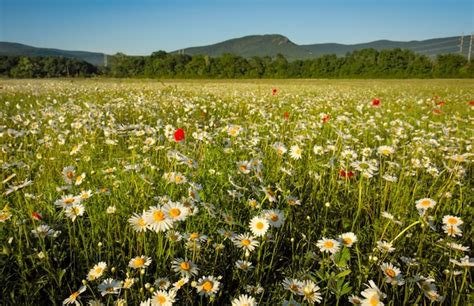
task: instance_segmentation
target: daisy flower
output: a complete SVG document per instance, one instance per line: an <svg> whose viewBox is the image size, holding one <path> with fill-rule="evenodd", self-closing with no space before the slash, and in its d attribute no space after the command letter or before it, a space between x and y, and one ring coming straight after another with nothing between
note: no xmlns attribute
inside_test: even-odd
<svg viewBox="0 0 474 306"><path fill-rule="evenodd" d="M447 226L459 226L464 223L463 222L460 217L449 215L445 215L442 220L443 223Z"/></svg>
<svg viewBox="0 0 474 306"><path fill-rule="evenodd" d="M283 143L277 142L273 144L273 148L274 148L279 156L283 156L287 151L287 149L284 145Z"/></svg>
<svg viewBox="0 0 474 306"><path fill-rule="evenodd" d="M292 145L290 149L290 157L295 160L297 160L301 159L303 150L297 145Z"/></svg>
<svg viewBox="0 0 474 306"><path fill-rule="evenodd" d="M143 255L132 258L131 261L130 259L128 266L134 269L139 269L148 267L151 263L152 262L151 258Z"/></svg>
<svg viewBox="0 0 474 306"><path fill-rule="evenodd" d="M55 205L60 207L62 208L66 208L70 206L80 204L81 200L81 198L76 196L70 195L66 195L62 197L59 200L55 201Z"/></svg>
<svg viewBox="0 0 474 306"><path fill-rule="evenodd" d="M203 276L198 280L196 285L195 287L199 295L211 296L215 294L219 290L220 284L219 280L213 276Z"/></svg>
<svg viewBox="0 0 474 306"><path fill-rule="evenodd" d="M368 288L361 292L361 294L364 298L361 305L366 306L381 306L385 305L380 301L386 296L379 289L371 279L368 286L367 284Z"/></svg>
<svg viewBox="0 0 474 306"><path fill-rule="evenodd" d="M82 204L77 204L70 206L66 207L65 211L65 215L69 218L74 222L75 220L78 216L82 216L84 214L85 208Z"/></svg>
<svg viewBox="0 0 474 306"><path fill-rule="evenodd" d="M442 228L447 235L451 237L463 236L462 235L462 231L458 226L454 226L444 225Z"/></svg>
<svg viewBox="0 0 474 306"><path fill-rule="evenodd" d="M378 147L377 151L379 155L385 156L389 156L393 154L395 150L394 149L394 148L390 146L384 146L386 145Z"/></svg>
<svg viewBox="0 0 474 306"><path fill-rule="evenodd" d="M238 169L241 173L246 174L250 173L251 169L251 165L249 161L240 161L242 162L238 162Z"/></svg>
<svg viewBox="0 0 474 306"><path fill-rule="evenodd" d="M252 263L248 261L242 260L237 260L235 264L238 269L245 271L249 271L253 269Z"/></svg>
<svg viewBox="0 0 474 306"><path fill-rule="evenodd" d="M131 216L128 220L129 223L133 228L136 232L142 232L146 231L148 226L146 221L145 220L145 212L144 212L140 215L136 213L133 213L132 218Z"/></svg>
<svg viewBox="0 0 474 306"><path fill-rule="evenodd" d="M337 253L339 251L341 244L336 240L332 239L328 239L323 237L322 239L318 240L317 245L320 249L321 252L327 252L333 254Z"/></svg>
<svg viewBox="0 0 474 306"><path fill-rule="evenodd" d="M254 297L244 294L243 294L238 297L232 300L231 305L232 306L253 306L257 305L257 303Z"/></svg>
<svg viewBox="0 0 474 306"><path fill-rule="evenodd" d="M33 230L31 230L31 233L36 237L40 237L44 238L48 236L55 236L53 235L57 232L49 227L51 226L45 225L40 225Z"/></svg>
<svg viewBox="0 0 474 306"><path fill-rule="evenodd" d="M269 226L269 223L267 219L258 216L254 216L251 220L249 224L250 229L254 236L260 237L265 235L268 230Z"/></svg>
<svg viewBox="0 0 474 306"><path fill-rule="evenodd" d="M352 246L356 241L357 243L357 237L354 233L350 232L348 232L340 235L339 237L344 245L347 247L352 247Z"/></svg>
<svg viewBox="0 0 474 306"><path fill-rule="evenodd" d="M149 227L156 232L161 232L166 231L172 227L172 220L169 219L165 213L164 209L162 207L158 205L159 206L153 206L146 212L145 216L145 220L148 225L149 223Z"/></svg>
<svg viewBox="0 0 474 306"><path fill-rule="evenodd" d="M268 221L270 225L277 228L281 227L285 219L283 212L277 209L273 209L271 210L265 210L264 209L263 214Z"/></svg>
<svg viewBox="0 0 474 306"><path fill-rule="evenodd" d="M429 208L433 208L436 204L436 203L433 199L427 198L423 198L418 200L415 202L417 210L425 210Z"/></svg>
<svg viewBox="0 0 474 306"><path fill-rule="evenodd" d="M151 298L151 305L158 306L171 306L175 302L176 292L173 290L167 291L163 290L159 290L155 292Z"/></svg>
<svg viewBox="0 0 474 306"><path fill-rule="evenodd" d="M179 273L183 276L188 277L190 277L194 275L198 276L198 270L199 270L194 262L185 258L186 259L180 258L176 258L172 263L172 270L175 272Z"/></svg>
<svg viewBox="0 0 474 306"><path fill-rule="evenodd" d="M259 241L255 240L255 237L250 235L249 233L244 233L246 234L240 234L231 239L233 240L232 241L237 247L250 252L254 250L255 250L255 248L259 246Z"/></svg>
<svg viewBox="0 0 474 306"><path fill-rule="evenodd" d="M301 292L303 284L302 282L296 279L285 278L282 283L284 289L289 291L293 293L294 294L301 295Z"/></svg>
<svg viewBox="0 0 474 306"><path fill-rule="evenodd" d="M155 280L154 285L158 287L161 290L167 290L170 286L171 284L168 278L166 277L160 277Z"/></svg>
<svg viewBox="0 0 474 306"><path fill-rule="evenodd" d="M99 262L98 264L94 265L94 266L89 272L87 278L87 280L92 281L101 277L107 268L107 264L104 262Z"/></svg>
<svg viewBox="0 0 474 306"><path fill-rule="evenodd" d="M100 285L99 283L98 289L100 292L102 296L108 295L111 294L119 294L119 292L122 286L120 281L110 278L104 280Z"/></svg>
<svg viewBox="0 0 474 306"><path fill-rule="evenodd" d="M173 283L173 287L174 291L176 291L180 289L182 288L180 287L182 287L189 282L189 278L187 277L184 277L180 278L177 282Z"/></svg>
<svg viewBox="0 0 474 306"><path fill-rule="evenodd" d="M73 305L79 306L80 304L77 300L77 299L81 293L82 293L86 290L86 286L81 286L78 290L78 291L73 292L70 296L63 301L62 305L66 305L75 304Z"/></svg>
<svg viewBox="0 0 474 306"><path fill-rule="evenodd" d="M390 253L394 251L395 249L391 243L384 241L377 241L377 249L383 252L387 252Z"/></svg>
<svg viewBox="0 0 474 306"><path fill-rule="evenodd" d="M394 266L390 263L383 263L380 267L382 271L386 277L386 282L391 284L394 285L403 285L404 283L403 277L401 273L400 269Z"/></svg>
<svg viewBox="0 0 474 306"><path fill-rule="evenodd" d="M184 221L188 215L189 211L185 206L178 202L172 202L165 204L163 207L163 211L165 212L169 219L170 219L174 222L175 221Z"/></svg>
<svg viewBox="0 0 474 306"><path fill-rule="evenodd" d="M68 167L64 167L62 171L63 178L66 183L67 184L71 185L75 176L75 167L71 166L66 166Z"/></svg>
<svg viewBox="0 0 474 306"><path fill-rule="evenodd" d="M322 299L322 297L319 291L320 288L314 282L310 280L306 280L302 282L300 294L301 295L303 296L303 300L307 301L312 304L316 303L314 302L321 303Z"/></svg>

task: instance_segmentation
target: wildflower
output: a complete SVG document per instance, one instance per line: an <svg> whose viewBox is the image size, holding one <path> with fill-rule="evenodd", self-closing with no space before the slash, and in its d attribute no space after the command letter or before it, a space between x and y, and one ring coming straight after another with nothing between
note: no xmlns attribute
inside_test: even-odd
<svg viewBox="0 0 474 306"><path fill-rule="evenodd" d="M458 261L459 260L450 259L449 261L457 266L464 267L474 267L474 258L469 258L469 257L467 254L466 256L462 258Z"/></svg>
<svg viewBox="0 0 474 306"><path fill-rule="evenodd" d="M462 232L460 228L459 227L454 225L452 226L448 225L444 225L442 228L447 235L451 237L462 236Z"/></svg>
<svg viewBox="0 0 474 306"><path fill-rule="evenodd" d="M358 296L352 295L348 298L348 300L349 302L354 305L361 305L362 303L362 298Z"/></svg>
<svg viewBox="0 0 474 306"><path fill-rule="evenodd" d="M157 290L153 295L151 299L151 305L162 306L171 306L175 302L176 292L173 290L166 291L164 290Z"/></svg>
<svg viewBox="0 0 474 306"><path fill-rule="evenodd" d="M260 237L265 235L268 230L269 226L269 223L267 219L258 216L254 216L251 220L249 224L250 229L254 236Z"/></svg>
<svg viewBox="0 0 474 306"><path fill-rule="evenodd" d="M98 289L100 292L102 296L108 295L111 294L119 294L119 292L122 286L120 281L110 278L104 280L100 285L99 283Z"/></svg>
<svg viewBox="0 0 474 306"><path fill-rule="evenodd" d="M416 201L416 208L423 211L428 209L429 208L433 208L436 204L437 203L433 200L429 198L423 198Z"/></svg>
<svg viewBox="0 0 474 306"><path fill-rule="evenodd" d="M374 98L371 103L372 106L375 107L379 107L381 103L380 99Z"/></svg>
<svg viewBox="0 0 474 306"><path fill-rule="evenodd" d="M241 173L246 174L250 173L251 167L251 165L249 161L242 161L238 163L238 168Z"/></svg>
<svg viewBox="0 0 474 306"><path fill-rule="evenodd" d="M81 305L80 304L77 300L77 299L81 293L82 293L86 290L86 286L81 286L78 290L72 293L69 297L64 300L62 304L65 305L73 304L77 306Z"/></svg>
<svg viewBox="0 0 474 306"><path fill-rule="evenodd" d="M154 285L158 287L161 290L167 290L170 286L171 284L168 278L166 277L160 277L155 280Z"/></svg>
<svg viewBox="0 0 474 306"><path fill-rule="evenodd" d="M75 219L79 216L81 216L84 214L85 208L82 204L77 204L70 206L66 207L65 211L65 215L71 219L74 223Z"/></svg>
<svg viewBox="0 0 474 306"><path fill-rule="evenodd" d="M386 277L386 282L391 284L394 285L403 285L404 283L403 277L401 273L400 269L394 266L390 263L383 263L380 267L382 271Z"/></svg>
<svg viewBox="0 0 474 306"><path fill-rule="evenodd" d="M333 254L337 253L339 251L340 247L340 242L336 241L338 240L331 239L323 238L319 240L318 239L317 245L320 249L321 252L327 252Z"/></svg>
<svg viewBox="0 0 474 306"><path fill-rule="evenodd" d="M40 237L44 238L48 236L54 236L55 232L54 230L49 227L51 226L45 225L40 225L30 232L36 237Z"/></svg>
<svg viewBox="0 0 474 306"><path fill-rule="evenodd" d="M168 203L163 206L163 210L169 218L170 219L174 222L175 221L184 221L188 215L189 210L179 202L172 202Z"/></svg>
<svg viewBox="0 0 474 306"><path fill-rule="evenodd" d="M448 242L450 243L446 243L448 244L446 245L452 249L460 251L467 252L471 249L470 248L469 246L464 246L460 244L452 242Z"/></svg>
<svg viewBox="0 0 474 306"><path fill-rule="evenodd" d="M257 303L254 297L245 294L241 294L238 298L233 299L231 303L231 306L256 306L257 304Z"/></svg>
<svg viewBox="0 0 474 306"><path fill-rule="evenodd" d="M303 150L297 145L292 145L290 149L290 155L292 159L297 160L301 159Z"/></svg>
<svg viewBox="0 0 474 306"><path fill-rule="evenodd" d="M276 95L278 91L278 89L276 88L272 88L272 95Z"/></svg>
<svg viewBox="0 0 474 306"><path fill-rule="evenodd" d="M303 284L302 282L296 279L285 278L282 283L284 289L289 291L295 294L301 295L302 288Z"/></svg>
<svg viewBox="0 0 474 306"><path fill-rule="evenodd" d="M147 230L148 226L147 222L145 220L145 212L140 215L136 213L133 213L132 218L131 216L128 220L129 223L133 228L136 232L143 232Z"/></svg>
<svg viewBox="0 0 474 306"><path fill-rule="evenodd" d="M7 203L1 211L0 209L0 222L4 222L10 219L12 215L9 207Z"/></svg>
<svg viewBox="0 0 474 306"><path fill-rule="evenodd" d="M64 167L62 171L63 178L66 183L66 184L71 185L75 176L75 167L71 166L66 166L68 167Z"/></svg>
<svg viewBox="0 0 474 306"><path fill-rule="evenodd" d="M384 305L381 301L386 295L380 291L380 290L375 284L372 280L370 280L368 285L365 286L369 287L360 293L363 297L362 304L364 306L382 306Z"/></svg>
<svg viewBox="0 0 474 306"><path fill-rule="evenodd" d="M32 212L32 218L36 220L41 221L43 218L41 214L37 212Z"/></svg>
<svg viewBox="0 0 474 306"><path fill-rule="evenodd" d="M126 278L123 283L123 286L121 286L125 289L130 289L137 280L138 279L132 278Z"/></svg>
<svg viewBox="0 0 474 306"><path fill-rule="evenodd" d="M294 196L288 196L287 199L287 204L290 206L297 206L301 205L301 201L297 198Z"/></svg>
<svg viewBox="0 0 474 306"><path fill-rule="evenodd" d="M356 241L357 243L357 237L354 233L350 232L348 232L340 235L339 237L344 245L347 247L352 247L352 246Z"/></svg>
<svg viewBox="0 0 474 306"><path fill-rule="evenodd" d="M238 269L245 271L249 271L253 269L252 264L251 262L243 260L237 260L235 264Z"/></svg>
<svg viewBox="0 0 474 306"><path fill-rule="evenodd" d="M394 251L395 249L392 244L392 243L384 241L377 241L377 249L381 251L382 252L386 252L390 253Z"/></svg>
<svg viewBox="0 0 474 306"><path fill-rule="evenodd" d="M94 266L89 272L87 278L87 280L92 281L101 277L105 271L107 267L107 264L104 262L99 262L98 264L94 265Z"/></svg>
<svg viewBox="0 0 474 306"><path fill-rule="evenodd" d="M353 177L354 175L353 171L347 171L343 169L340 169L339 172L339 176L343 178L349 178L349 179Z"/></svg>
<svg viewBox="0 0 474 306"><path fill-rule="evenodd" d="M158 205L159 206L153 206L146 212L145 216L145 220L149 227L156 232L161 232L166 231L172 227L172 220L169 219L165 213L163 208L162 207Z"/></svg>
<svg viewBox="0 0 474 306"><path fill-rule="evenodd" d="M200 295L211 296L215 294L219 290L220 284L219 280L213 276L202 276L197 282L196 287L195 285L198 294Z"/></svg>
<svg viewBox="0 0 474 306"><path fill-rule="evenodd" d="M259 241L255 240L255 237L251 236L251 235L247 233L245 234L240 234L233 238L232 240L234 244L235 245L240 248L247 251L251 252L251 251L255 250L255 248L259 246Z"/></svg>
<svg viewBox="0 0 474 306"><path fill-rule="evenodd" d="M70 206L76 205L81 203L81 198L76 196L71 195L67 195L62 197L60 198L62 199L55 201L55 205L64 208L66 208Z"/></svg>
<svg viewBox="0 0 474 306"><path fill-rule="evenodd" d="M199 270L194 262L185 258L186 259L180 258L176 258L172 263L172 269L173 271L181 274L182 276L187 277L192 277L193 275L197 276L198 274L198 270Z"/></svg>
<svg viewBox="0 0 474 306"><path fill-rule="evenodd" d="M442 220L443 223L447 226L459 226L464 223L463 222L460 217L449 215L445 215Z"/></svg>
<svg viewBox="0 0 474 306"><path fill-rule="evenodd" d="M379 155L385 156L389 156L393 154L394 152L394 148L390 146L384 146L386 145L378 147L377 151Z"/></svg>
<svg viewBox="0 0 474 306"><path fill-rule="evenodd" d="M131 261L130 259L128 266L134 269L140 269L148 267L151 263L151 258L143 255L132 258Z"/></svg>
<svg viewBox="0 0 474 306"><path fill-rule="evenodd" d="M278 228L282 225L285 219L284 213L277 209L273 209L271 210L267 210L263 211L263 214L268 221L271 226Z"/></svg>
<svg viewBox="0 0 474 306"><path fill-rule="evenodd" d="M235 137L239 135L243 129L241 126L237 125L229 125L227 128L227 132L229 136Z"/></svg>
<svg viewBox="0 0 474 306"><path fill-rule="evenodd" d="M180 287L182 287L189 282L189 277L184 277L180 278L177 282L173 283L173 289L176 291L180 289L182 288Z"/></svg>
<svg viewBox="0 0 474 306"><path fill-rule="evenodd" d="M86 176L85 172L84 174L83 172L82 174L76 177L74 185L77 186L81 185Z"/></svg>
<svg viewBox="0 0 474 306"><path fill-rule="evenodd" d="M180 128L176 130L174 134L174 138L176 142L180 142L180 141L184 140L185 136L184 130Z"/></svg>
<svg viewBox="0 0 474 306"><path fill-rule="evenodd" d="M319 291L320 288L315 283L310 280L306 280L302 282L301 287L300 295L303 295L303 300L305 300L312 304L316 303L314 302L321 303L322 299L322 297Z"/></svg>
<svg viewBox="0 0 474 306"><path fill-rule="evenodd" d="M106 213L109 214L115 214L116 212L116 206L108 206L106 210Z"/></svg>

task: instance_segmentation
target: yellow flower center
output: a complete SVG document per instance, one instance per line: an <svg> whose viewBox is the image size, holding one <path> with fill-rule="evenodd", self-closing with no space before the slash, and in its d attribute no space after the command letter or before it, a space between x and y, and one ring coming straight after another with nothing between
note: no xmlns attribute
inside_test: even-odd
<svg viewBox="0 0 474 306"><path fill-rule="evenodd" d="M241 243L242 243L242 245L246 246L250 245L251 241L248 239L243 239Z"/></svg>
<svg viewBox="0 0 474 306"><path fill-rule="evenodd" d="M169 210L169 213L171 217L176 218L180 216L181 214L181 210L178 208L173 208Z"/></svg>
<svg viewBox="0 0 474 306"><path fill-rule="evenodd" d="M165 218L165 216L163 212L161 211L156 211L153 213L153 217L155 221L163 221Z"/></svg>
<svg viewBox="0 0 474 306"><path fill-rule="evenodd" d="M211 291L213 287L213 283L210 281L206 281L202 286L203 290L207 292Z"/></svg>
<svg viewBox="0 0 474 306"><path fill-rule="evenodd" d="M73 198L68 198L64 199L64 201L65 204L70 204L74 202L76 200Z"/></svg>
<svg viewBox="0 0 474 306"><path fill-rule="evenodd" d="M332 248L334 245L335 244L331 241L327 241L324 243L324 247L330 249L328 248Z"/></svg>
<svg viewBox="0 0 474 306"><path fill-rule="evenodd" d="M187 262L183 262L180 264L180 268L183 270L187 270L186 271L190 269L190 264Z"/></svg>
<svg viewBox="0 0 474 306"><path fill-rule="evenodd" d="M77 291L75 292L70 295L70 299L71 301L75 301L76 299L80 294L80 293L81 292Z"/></svg>
<svg viewBox="0 0 474 306"><path fill-rule="evenodd" d="M378 305L379 301L378 297L375 295L371 297L369 302L371 303L369 304L375 306Z"/></svg>
<svg viewBox="0 0 474 306"><path fill-rule="evenodd" d="M431 202L430 200L424 200L419 203L423 206L430 206Z"/></svg>
<svg viewBox="0 0 474 306"><path fill-rule="evenodd" d="M264 224L262 222L258 222L256 225L256 228L260 230L262 230L264 228Z"/></svg>
<svg viewBox="0 0 474 306"><path fill-rule="evenodd" d="M348 245L352 243L352 239L348 237L344 238L343 237L343 241L345 245Z"/></svg>
<svg viewBox="0 0 474 306"><path fill-rule="evenodd" d="M66 175L68 177L66 178L72 179L74 177L74 173L72 171L68 171Z"/></svg>
<svg viewBox="0 0 474 306"><path fill-rule="evenodd" d="M388 276L392 278L396 276L396 272L392 269L391 268L387 268L386 270L385 268L385 272Z"/></svg>
<svg viewBox="0 0 474 306"><path fill-rule="evenodd" d="M165 296L161 295L160 294L157 298L159 303L162 304L164 304L167 300Z"/></svg>
<svg viewBox="0 0 474 306"><path fill-rule="evenodd" d="M138 267L140 267L144 265L145 263L145 259L140 257L141 258L136 258L134 261L134 265Z"/></svg>
<svg viewBox="0 0 474 306"><path fill-rule="evenodd" d="M139 218L137 222L138 225L142 227L146 226L146 222L145 222L144 218Z"/></svg>
<svg viewBox="0 0 474 306"><path fill-rule="evenodd" d="M457 222L457 218L451 217L448 219L448 223L452 225L453 225L457 224L458 220Z"/></svg>
<svg viewBox="0 0 474 306"><path fill-rule="evenodd" d="M199 236L199 234L197 233L193 233L189 236L191 237L189 238L193 240L198 238Z"/></svg>
<svg viewBox="0 0 474 306"><path fill-rule="evenodd" d="M276 222L280 219L279 218L278 215L275 214L270 217L271 221Z"/></svg>

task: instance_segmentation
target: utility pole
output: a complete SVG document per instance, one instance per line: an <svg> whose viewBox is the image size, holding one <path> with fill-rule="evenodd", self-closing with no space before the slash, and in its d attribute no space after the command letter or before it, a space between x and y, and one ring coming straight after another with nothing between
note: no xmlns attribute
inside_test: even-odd
<svg viewBox="0 0 474 306"><path fill-rule="evenodd" d="M460 47L460 51L459 51L462 56L463 42L464 34L462 34L461 38Z"/></svg>
<svg viewBox="0 0 474 306"><path fill-rule="evenodd" d="M470 62L471 58L472 45L473 41L473 33L471 33L469 46L468 57L468 62Z"/></svg>
<svg viewBox="0 0 474 306"><path fill-rule="evenodd" d="M107 67L108 64L107 59L107 54L104 53L104 67Z"/></svg>

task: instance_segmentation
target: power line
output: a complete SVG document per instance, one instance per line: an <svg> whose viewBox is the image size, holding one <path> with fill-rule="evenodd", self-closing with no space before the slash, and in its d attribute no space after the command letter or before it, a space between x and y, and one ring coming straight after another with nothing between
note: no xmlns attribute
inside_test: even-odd
<svg viewBox="0 0 474 306"><path fill-rule="evenodd" d="M463 41L464 35L463 33L461 37L460 50L460 54L462 55Z"/></svg>
<svg viewBox="0 0 474 306"><path fill-rule="evenodd" d="M456 42L459 40L456 39L452 40L451 40L440 42L424 45L421 45L410 48L411 49L417 49L422 48L422 49L427 47L434 46L442 45L452 42Z"/></svg>

